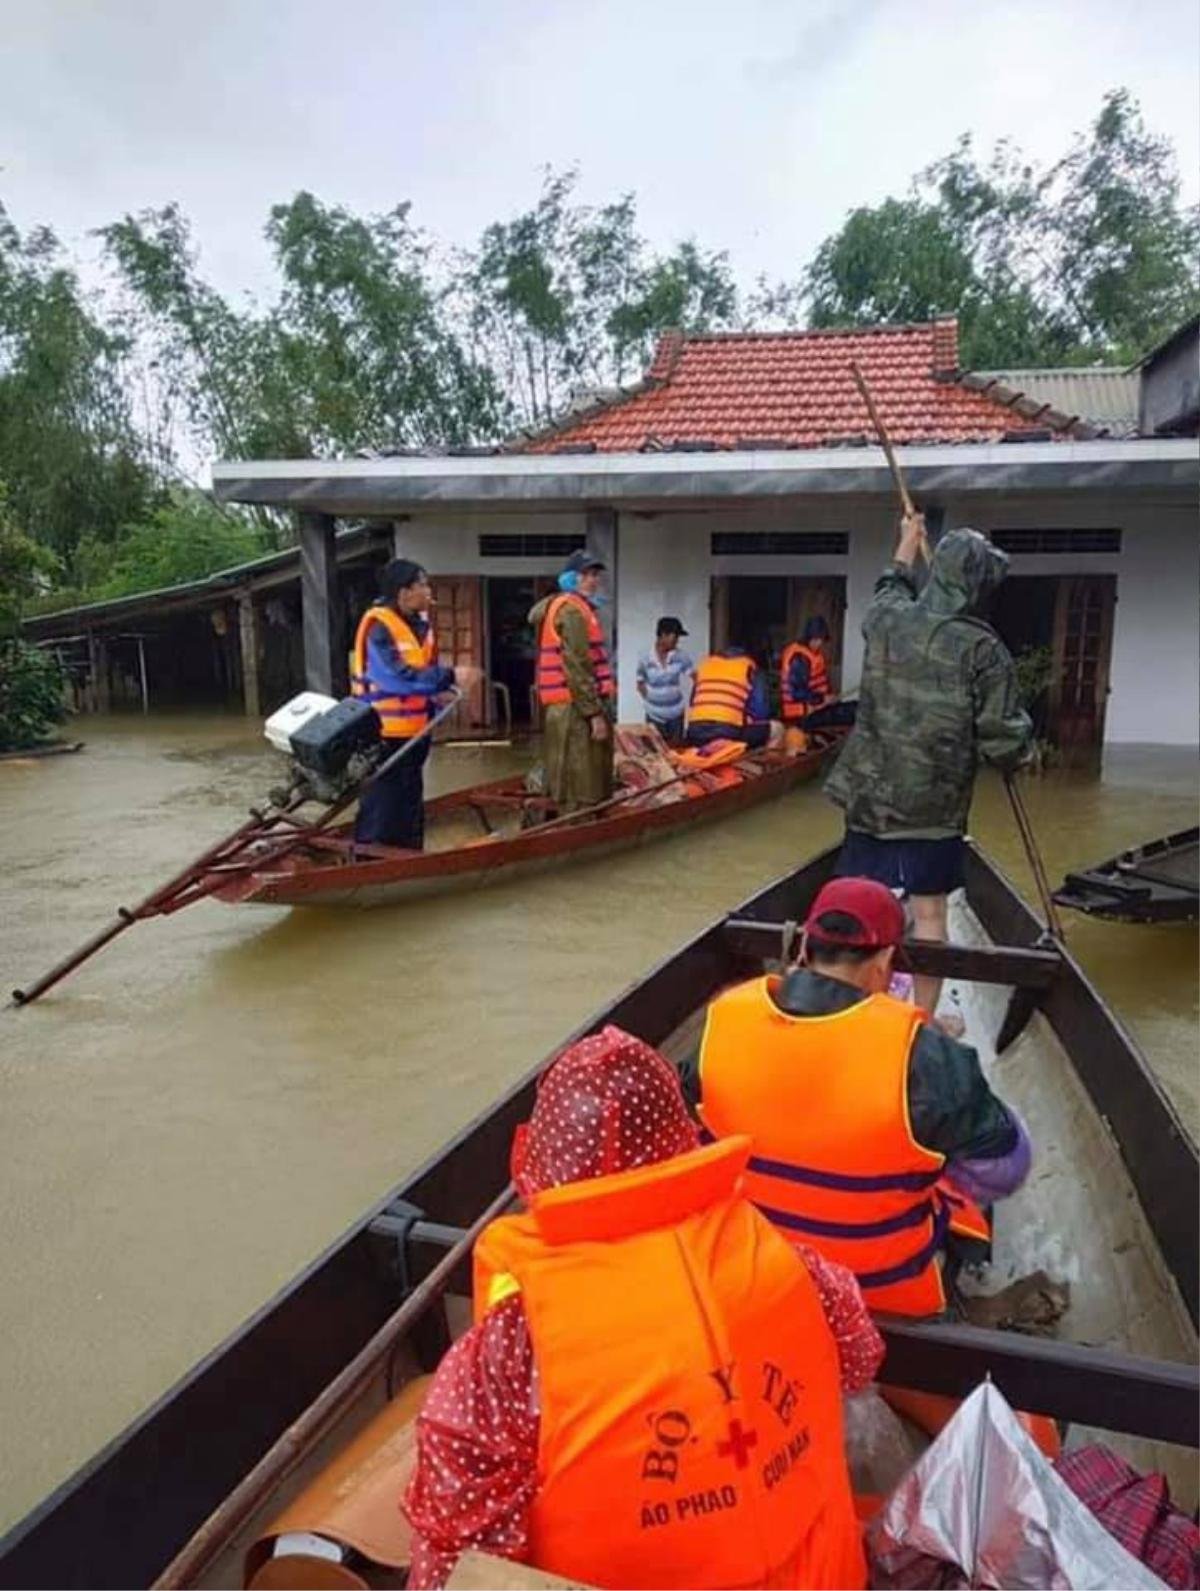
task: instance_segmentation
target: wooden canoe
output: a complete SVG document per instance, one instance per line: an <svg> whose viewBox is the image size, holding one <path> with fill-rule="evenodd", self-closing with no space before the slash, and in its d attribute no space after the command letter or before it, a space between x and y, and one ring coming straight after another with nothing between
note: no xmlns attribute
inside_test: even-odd
<svg viewBox="0 0 1200 1591"><path fill-rule="evenodd" d="M1095 916L1127 922L1195 921L1200 914L1200 828L1190 828L1130 849L1087 870L1069 873L1053 897L1058 904Z"/></svg>
<svg viewBox="0 0 1200 1591"><path fill-rule="evenodd" d="M1160 1463L1161 1443L1199 1444L1195 1341L1198 1166L1196 1150L1136 1047L1066 951L1045 948L1038 921L984 854L969 849L965 902L953 905L953 946L909 945L911 966L945 976L997 1086L1030 1124L1037 1151L1036 1175L997 1215L998 1283L1037 1264L1072 1283L1071 1305L1058 1342L946 1323L885 1320L888 1383L961 1396L989 1373L1013 1404L1104 1430L1142 1466ZM528 1115L542 1062L379 1203L213 1353L0 1542L0 1586L238 1586L245 1552L291 1498L445 1350L470 1288L469 1249L473 1234L511 1199L507 1167L513 1128ZM596 1015L573 1038L615 1022L680 1060L694 1042L704 1005L718 989L776 958L835 862L829 851L716 922ZM1028 1024L999 1059L991 1042L1016 999Z"/></svg>
<svg viewBox="0 0 1200 1591"><path fill-rule="evenodd" d="M747 753L718 787L657 805L653 791L631 791L591 813L518 830L514 822L532 803L520 776L455 790L425 805L429 848L422 852L355 846L350 823L331 828L306 845L275 856L295 835L267 840L210 893L229 904L307 905L385 905L450 890L513 879L570 861L607 855L706 822L729 817L784 793L818 775L836 743L795 753L770 750ZM439 830L450 833L451 843L439 842Z"/></svg>

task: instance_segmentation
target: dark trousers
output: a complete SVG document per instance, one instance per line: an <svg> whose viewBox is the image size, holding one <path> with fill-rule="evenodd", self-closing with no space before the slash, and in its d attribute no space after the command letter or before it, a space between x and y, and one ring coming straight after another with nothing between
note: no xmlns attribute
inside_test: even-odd
<svg viewBox="0 0 1200 1591"><path fill-rule="evenodd" d="M430 743L427 735L391 769L367 788L361 797L355 827L355 841L392 846L422 851L424 842L424 813L423 768L429 754ZM393 741L387 750L392 753L400 744Z"/></svg>
<svg viewBox="0 0 1200 1591"><path fill-rule="evenodd" d="M855 723L857 708L857 701L844 701L816 709L808 714L794 726L806 731L824 728L852 727Z"/></svg>
<svg viewBox="0 0 1200 1591"><path fill-rule="evenodd" d="M682 743L684 737L685 719L683 714L668 720L656 720L646 713L646 724L655 727L668 745L676 746Z"/></svg>
<svg viewBox="0 0 1200 1591"><path fill-rule="evenodd" d="M719 739L738 740L744 742L748 748L757 749L767 745L771 726L765 722L746 723L739 727L717 723L713 721L694 721L688 726L686 740L688 745L698 747Z"/></svg>

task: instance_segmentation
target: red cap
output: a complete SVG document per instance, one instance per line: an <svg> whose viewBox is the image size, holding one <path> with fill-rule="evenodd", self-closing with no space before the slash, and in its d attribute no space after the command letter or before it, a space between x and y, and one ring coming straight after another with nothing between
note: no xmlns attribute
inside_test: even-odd
<svg viewBox="0 0 1200 1591"><path fill-rule="evenodd" d="M891 890L876 881L859 877L843 877L831 880L820 890L811 907L805 925L806 932L819 941L851 947L870 949L898 946L904 937L905 917L903 908ZM838 913L854 920L856 925L854 932L836 933L818 925L818 919L828 913Z"/></svg>

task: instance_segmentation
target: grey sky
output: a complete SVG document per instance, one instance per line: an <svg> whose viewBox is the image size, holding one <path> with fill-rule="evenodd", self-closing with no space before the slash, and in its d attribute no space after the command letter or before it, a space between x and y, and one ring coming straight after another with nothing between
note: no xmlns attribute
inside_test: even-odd
<svg viewBox="0 0 1200 1591"><path fill-rule="evenodd" d="M1035 157L1052 158L1093 116L1105 89L1124 83L1139 97L1152 127L1175 140L1191 198L1199 165L1196 0L737 0L296 0L2 0L6 66L0 106L0 195L21 227L47 221L71 241L125 211L177 199L194 221L207 272L227 291L270 282L261 228L269 206L303 187L362 211L412 199L415 220L451 243L470 243L483 225L532 201L542 165L581 165L584 199L600 201L636 189L643 228L660 245L694 233L705 245L728 249L740 276L791 276L852 205L879 201L970 129L984 147L1010 133Z"/></svg>

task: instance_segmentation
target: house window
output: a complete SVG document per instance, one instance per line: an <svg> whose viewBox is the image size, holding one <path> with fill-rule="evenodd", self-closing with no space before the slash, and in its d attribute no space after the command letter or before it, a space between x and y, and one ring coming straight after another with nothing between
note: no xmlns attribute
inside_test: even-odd
<svg viewBox="0 0 1200 1591"><path fill-rule="evenodd" d="M999 549L1010 554L1059 554L1120 553L1123 532L1117 528L1081 529L1050 529L1016 528L995 530L990 533L991 542Z"/></svg>
<svg viewBox="0 0 1200 1591"><path fill-rule="evenodd" d="M573 552L585 546L585 538L582 534L486 533L478 537L478 549L481 557L500 558L517 558L528 557L565 559Z"/></svg>
<svg viewBox="0 0 1200 1591"><path fill-rule="evenodd" d="M848 551L849 532L712 532L710 543L711 556L770 556L787 555L791 556L846 555Z"/></svg>

